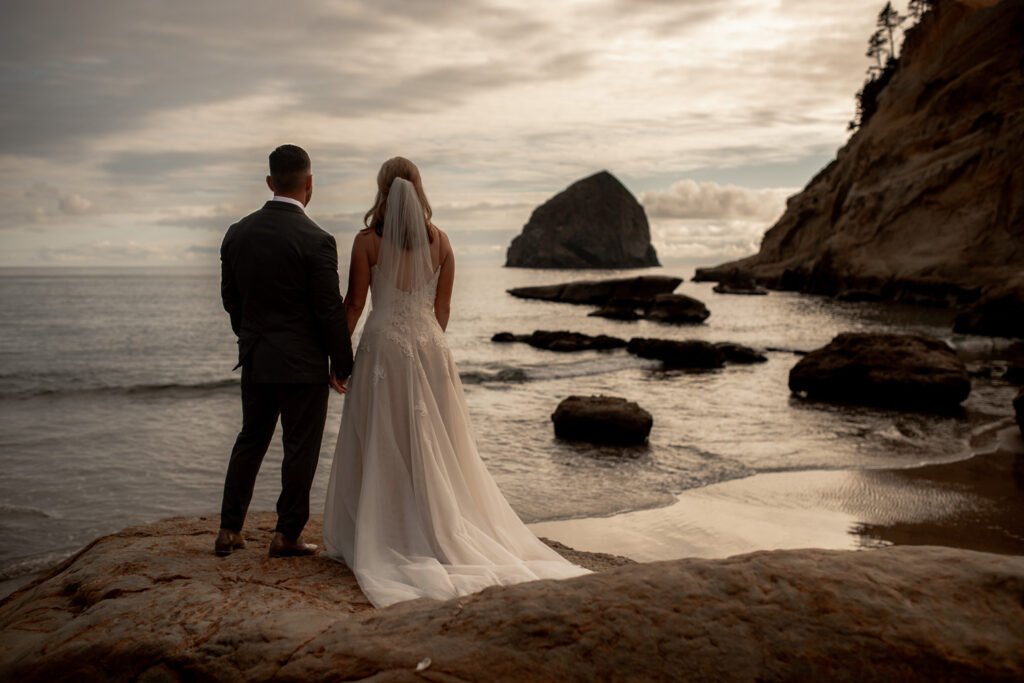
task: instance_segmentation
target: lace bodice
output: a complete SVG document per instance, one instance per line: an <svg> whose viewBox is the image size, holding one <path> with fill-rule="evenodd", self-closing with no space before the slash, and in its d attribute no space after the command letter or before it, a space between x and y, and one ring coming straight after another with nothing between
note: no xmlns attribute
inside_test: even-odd
<svg viewBox="0 0 1024 683"><path fill-rule="evenodd" d="M411 291L401 290L383 278L375 279L371 269L371 297L372 307L359 346L359 351L369 352L373 344L378 344L382 341L396 345L406 357L414 357L416 346L445 346L444 334L434 314L433 306L436 295L440 269L436 271L427 284Z"/></svg>

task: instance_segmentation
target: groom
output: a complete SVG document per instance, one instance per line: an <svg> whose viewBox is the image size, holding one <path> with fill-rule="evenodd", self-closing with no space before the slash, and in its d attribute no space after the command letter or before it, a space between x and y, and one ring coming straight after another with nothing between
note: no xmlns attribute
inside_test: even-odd
<svg viewBox="0 0 1024 683"><path fill-rule="evenodd" d="M262 208L229 227L221 248L222 273L221 294L240 348L236 368L241 367L242 427L231 454L224 487L220 531L215 542L215 553L221 557L245 546L241 532L259 468L280 417L283 433L282 489L276 505L278 520L269 551L270 557L314 555L318 546L305 543L300 536L309 516L309 493L317 465L327 411L329 386L339 390L352 369L353 356L339 284L336 240L307 217L304 209L312 196L311 158L300 146L282 145L270 154L267 184L274 196Z"/></svg>

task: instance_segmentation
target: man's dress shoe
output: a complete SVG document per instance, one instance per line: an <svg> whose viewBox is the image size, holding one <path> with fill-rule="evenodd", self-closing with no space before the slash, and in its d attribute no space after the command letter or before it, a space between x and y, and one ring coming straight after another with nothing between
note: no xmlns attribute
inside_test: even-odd
<svg viewBox="0 0 1024 683"><path fill-rule="evenodd" d="M242 538L239 532L235 532L227 529L221 528L215 542L215 554L222 557L230 555L235 549L245 549L245 542Z"/></svg>
<svg viewBox="0 0 1024 683"><path fill-rule="evenodd" d="M300 537L293 541L286 538L282 532L275 532L269 548L269 557L288 557L311 556L317 553L318 545L305 543Z"/></svg>

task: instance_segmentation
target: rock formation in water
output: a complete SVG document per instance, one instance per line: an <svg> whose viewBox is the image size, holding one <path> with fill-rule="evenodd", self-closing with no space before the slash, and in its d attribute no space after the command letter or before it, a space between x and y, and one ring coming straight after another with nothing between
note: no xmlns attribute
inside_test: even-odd
<svg viewBox="0 0 1024 683"><path fill-rule="evenodd" d="M672 340L635 337L628 342L627 351L642 358L660 360L666 369L687 369L704 370L722 368L726 362L726 356L723 350L719 349L715 344L701 340Z"/></svg>
<svg viewBox="0 0 1024 683"><path fill-rule="evenodd" d="M507 252L506 266L534 268L641 268L660 265L650 238L650 230L644 209L624 185L606 170L576 182L534 210L520 235L514 238Z"/></svg>
<svg viewBox="0 0 1024 683"><path fill-rule="evenodd" d="M831 295L855 292L861 297L961 304L969 302L1024 270L1024 39L1024 3L1019 0L939 0L907 34L898 65L878 98L876 111L803 191L789 199L784 215L765 235L758 255L698 272L697 279L721 281L736 273L747 273L769 287ZM1024 320L1024 306L1016 306L1017 320Z"/></svg>
<svg viewBox="0 0 1024 683"><path fill-rule="evenodd" d="M992 287L981 299L975 302L957 316L954 325L954 331L962 333L1024 338L1024 272L1020 276L1004 284Z"/></svg>
<svg viewBox="0 0 1024 683"><path fill-rule="evenodd" d="M478 594L445 602L417 600L374 611L344 565L322 558L267 559L265 549L274 519L254 514L245 533L250 548L220 559L211 554L217 520L177 519L134 528L98 540L45 577L0 602L0 680L21 682L84 681L397 681L684 680L707 681L938 681L1021 680L1024 676L1024 558L935 547L900 547L856 552L811 550L762 552L720 560L691 559L623 566L614 556L569 555L602 572L566 581L542 581L487 589Z"/></svg>
<svg viewBox="0 0 1024 683"><path fill-rule="evenodd" d="M813 399L835 400L908 409L956 407L967 398L971 389L971 382L965 365L953 350L942 341L927 336L863 333L845 333L837 336L829 344L806 355L790 370L789 387L795 393Z"/></svg>
<svg viewBox="0 0 1024 683"><path fill-rule="evenodd" d="M590 336L582 333L567 331L554 331L538 330L528 335L518 335L508 332L503 332L493 335L491 341L497 343L504 343L521 342L540 349L561 352L572 352L590 350L607 350L623 348L628 344L625 340L607 335Z"/></svg>
<svg viewBox="0 0 1024 683"><path fill-rule="evenodd" d="M561 400L551 418L557 438L611 445L639 445L645 443L653 425L653 415L636 403L620 397L598 396L574 396Z"/></svg>
<svg viewBox="0 0 1024 683"><path fill-rule="evenodd" d="M665 323L676 324L698 324L703 322L710 316L710 312L701 301L682 294L660 294L644 305L642 318L649 320Z"/></svg>
<svg viewBox="0 0 1024 683"><path fill-rule="evenodd" d="M593 305L606 305L613 301L646 301L660 294L672 293L682 282L681 278L667 276L653 275L628 278L593 281L577 281L548 285L531 286L509 289L508 293L515 297L565 303Z"/></svg>

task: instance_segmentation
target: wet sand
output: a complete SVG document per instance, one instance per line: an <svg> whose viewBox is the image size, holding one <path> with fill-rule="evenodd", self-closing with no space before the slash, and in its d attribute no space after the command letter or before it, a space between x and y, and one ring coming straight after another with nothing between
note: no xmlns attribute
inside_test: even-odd
<svg viewBox="0 0 1024 683"><path fill-rule="evenodd" d="M761 550L803 548L852 549L890 545L938 545L1009 554L1024 554L1024 440L1015 426L1000 430L996 449L956 462L905 469L818 471L767 473L684 492L672 506L607 517L547 522L530 525L536 533L581 550L621 554L641 562L691 557L717 558Z"/></svg>

